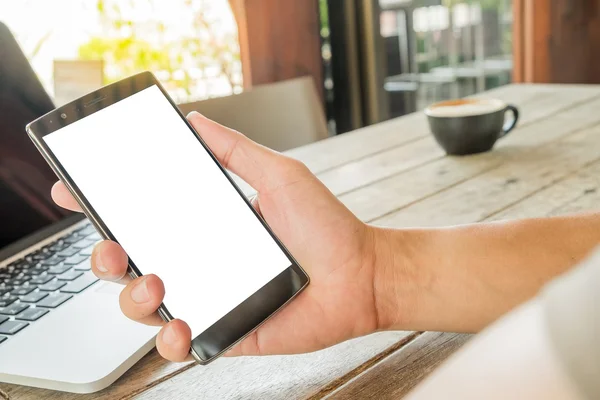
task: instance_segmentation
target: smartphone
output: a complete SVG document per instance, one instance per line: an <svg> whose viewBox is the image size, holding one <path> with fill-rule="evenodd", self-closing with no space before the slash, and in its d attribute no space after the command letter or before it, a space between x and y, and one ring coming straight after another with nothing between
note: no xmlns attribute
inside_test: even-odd
<svg viewBox="0 0 600 400"><path fill-rule="evenodd" d="M152 74L144 72L105 87L54 110L27 125L28 134L51 167L71 192L102 237L119 243L128 254L130 275L135 278L145 274L156 274L163 280L166 293L158 314L166 321L178 318L188 322L192 332L191 353L197 362L204 365L216 359L262 324L309 285L309 277L261 217Z"/></svg>

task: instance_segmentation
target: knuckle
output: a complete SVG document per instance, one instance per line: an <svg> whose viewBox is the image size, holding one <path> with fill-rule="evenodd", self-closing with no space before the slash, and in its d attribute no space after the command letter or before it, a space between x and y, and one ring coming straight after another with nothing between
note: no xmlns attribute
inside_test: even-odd
<svg viewBox="0 0 600 400"><path fill-rule="evenodd" d="M285 160L286 169L293 171L300 172L309 172L308 168L304 163L297 159L286 156L282 156Z"/></svg>

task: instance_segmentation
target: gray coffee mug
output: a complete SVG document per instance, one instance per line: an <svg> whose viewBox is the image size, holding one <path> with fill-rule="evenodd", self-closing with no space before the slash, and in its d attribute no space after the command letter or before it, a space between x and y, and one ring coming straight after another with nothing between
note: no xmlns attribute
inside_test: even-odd
<svg viewBox="0 0 600 400"><path fill-rule="evenodd" d="M462 99L441 102L432 105L425 110L431 131L439 145L445 150L448 155L465 155L485 152L492 149L497 140L505 136L516 127L519 117L519 112L516 107L497 99ZM509 111L513 113L513 119L505 122L505 114Z"/></svg>

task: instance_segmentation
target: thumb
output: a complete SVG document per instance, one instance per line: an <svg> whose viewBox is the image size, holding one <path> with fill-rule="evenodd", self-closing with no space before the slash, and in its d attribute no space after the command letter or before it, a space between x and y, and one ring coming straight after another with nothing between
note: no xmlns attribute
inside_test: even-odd
<svg viewBox="0 0 600 400"><path fill-rule="evenodd" d="M194 111L186 117L200 136L223 166L237 175L258 191L264 185L268 175L269 169L276 167L276 163L280 156L279 154L251 140L242 134L232 129L223 126L209 119Z"/></svg>

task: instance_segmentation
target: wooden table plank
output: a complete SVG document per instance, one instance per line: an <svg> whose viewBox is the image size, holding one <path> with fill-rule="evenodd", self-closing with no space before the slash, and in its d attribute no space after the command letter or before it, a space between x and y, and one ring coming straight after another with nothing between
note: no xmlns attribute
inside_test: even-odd
<svg viewBox="0 0 600 400"><path fill-rule="evenodd" d="M491 216L488 220L501 220L517 218L523 218L540 217L552 215L562 215L570 212L574 212L591 209L600 206L600 201L595 202L598 198L600 191L600 162L596 162L557 182L553 185L537 192L522 201Z"/></svg>
<svg viewBox="0 0 600 400"><path fill-rule="evenodd" d="M600 114L594 111L600 104L600 98L575 108L568 113L557 113L534 124L517 128L512 136L499 143L496 149L492 152L466 157L444 157L413 170L408 171L383 179L368 186L341 196L340 199L361 219L369 221L405 207L495 168L516 158L527 158L529 153L562 137L567 136L575 131L600 123ZM422 140L433 140L428 137ZM568 115L573 115L572 120Z"/></svg>
<svg viewBox="0 0 600 400"><path fill-rule="evenodd" d="M320 173L333 168L410 142L429 135L426 120L421 112L412 114L391 120L288 151L287 154L302 161L315 173ZM585 86L579 85L563 85L559 88L555 85L507 85L472 97L495 97L507 102L513 102L519 104L524 104L531 100L537 101L540 106L527 113L523 113L522 122L539 119L543 116L552 114L568 107L588 100L600 94L600 87L592 85ZM558 91L561 95L555 97Z"/></svg>
<svg viewBox="0 0 600 400"><path fill-rule="evenodd" d="M558 180L600 159L600 152L596 149L600 139L600 125L572 135L559 141L555 145L542 147L526 152L514 152L508 157L510 161L498 167L417 203L375 221L379 225L400 227L419 226L454 225L483 220L502 209L513 205Z"/></svg>
<svg viewBox="0 0 600 400"><path fill-rule="evenodd" d="M423 334L400 351L385 359L380 363L326 398L333 400L376 399L399 399L405 395L432 371L470 339L470 335L463 334L428 332Z"/></svg>
<svg viewBox="0 0 600 400"><path fill-rule="evenodd" d="M550 214L554 216L561 215L598 210L600 209L600 184L597 182L595 187L591 188L586 188L581 195L572 201L555 210Z"/></svg>
<svg viewBox="0 0 600 400"><path fill-rule="evenodd" d="M136 398L149 400L194 398L195 399L260 399L303 398L309 396L331 382L335 378L344 376L370 359L377 356L412 334L408 332L385 332L352 340L318 352L294 356L252 357L220 360L209 367L195 367L147 391ZM209 387L206 382L214 382Z"/></svg>
<svg viewBox="0 0 600 400"><path fill-rule="evenodd" d="M383 179L442 158L446 155L429 133L427 124L423 128L422 138L387 150L376 153L317 174L320 180L324 182L333 193L340 196ZM567 96L561 96L558 92L544 96L534 97L529 101L522 104L517 102L523 116L518 128L513 134L526 132L525 127L552 119L556 123L561 123L567 115L571 113L573 107L588 108L588 103L600 106L599 93L583 100ZM548 107L548 101L552 101L553 107ZM558 107L563 107L566 109L557 111ZM552 140L551 135L545 140ZM424 114L419 117L425 120ZM585 119L579 124L585 124Z"/></svg>

